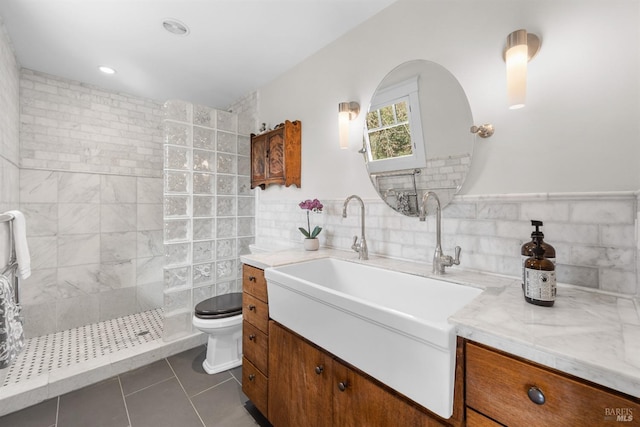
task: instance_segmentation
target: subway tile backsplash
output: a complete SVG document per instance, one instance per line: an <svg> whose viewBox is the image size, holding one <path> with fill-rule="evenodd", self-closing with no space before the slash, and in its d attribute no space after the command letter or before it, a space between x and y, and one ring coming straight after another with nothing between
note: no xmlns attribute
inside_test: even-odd
<svg viewBox="0 0 640 427"><path fill-rule="evenodd" d="M452 254L454 246L462 246L461 266L454 267L513 276L520 275L520 246L531 238L530 219L538 219L544 221L545 240L557 249L557 272L559 282L623 294L636 295L640 293L638 274L638 196L637 192L601 193L458 196L442 212L442 242L445 253ZM366 236L370 253L413 261L430 263L435 248L435 221L433 215L423 224L417 219L400 215L379 200L366 200ZM258 200L256 245L269 248L301 246L302 240L297 228L307 222L304 211L300 210L296 201L280 201ZM343 219L341 215L343 200L321 200L326 205L323 214L313 214L312 222L324 228L320 236L322 245L349 250L353 236L360 234L358 206L349 206L348 218Z"/></svg>

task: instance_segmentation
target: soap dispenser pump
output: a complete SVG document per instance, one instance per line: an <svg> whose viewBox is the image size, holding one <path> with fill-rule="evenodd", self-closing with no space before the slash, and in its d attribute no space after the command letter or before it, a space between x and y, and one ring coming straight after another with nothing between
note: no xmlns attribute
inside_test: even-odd
<svg viewBox="0 0 640 427"><path fill-rule="evenodd" d="M531 234L531 241L522 245L521 249L522 271L522 286L524 291L525 281L525 263L528 258L534 255L533 249L535 248L538 241L540 242L540 246L544 249L545 258L555 265L556 253L554 247L545 242L544 241L544 235L542 231L540 231L540 227L543 226L543 222L539 220L531 220L531 225L536 228Z"/></svg>

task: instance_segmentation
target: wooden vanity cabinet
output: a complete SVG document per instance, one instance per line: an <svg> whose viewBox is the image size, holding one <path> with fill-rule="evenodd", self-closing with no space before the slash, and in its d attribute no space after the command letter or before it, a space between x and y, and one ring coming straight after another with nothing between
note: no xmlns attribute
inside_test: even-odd
<svg viewBox="0 0 640 427"><path fill-rule="evenodd" d="M266 416L268 412L268 381L269 375L268 354L269 350L268 307L267 287L263 270L247 265L243 265L243 344L242 387L243 391L261 413Z"/></svg>
<svg viewBox="0 0 640 427"><path fill-rule="evenodd" d="M403 396L353 367L345 363L274 321L270 321L269 335L270 341L269 414L268 419L276 427L296 427L300 426L325 427L335 426L358 427L393 427L400 426L423 427L450 425L458 426L462 424L462 416L455 416L447 420L441 419ZM454 415L462 414L462 400L459 409Z"/></svg>
<svg viewBox="0 0 640 427"><path fill-rule="evenodd" d="M539 365L475 343L466 341L466 385L467 427L486 426L530 426L534 425L551 426L640 425L640 399L630 397Z"/></svg>
<svg viewBox="0 0 640 427"><path fill-rule="evenodd" d="M259 187L263 189L272 184L289 186L295 184L299 189L301 185L301 121L286 121L272 130L258 135L251 134L251 188Z"/></svg>
<svg viewBox="0 0 640 427"><path fill-rule="evenodd" d="M268 419L275 427L332 427L331 393L333 385L332 370L332 358L326 353L317 347L299 337L272 320L269 333L270 341L271 382L269 389L269 410Z"/></svg>

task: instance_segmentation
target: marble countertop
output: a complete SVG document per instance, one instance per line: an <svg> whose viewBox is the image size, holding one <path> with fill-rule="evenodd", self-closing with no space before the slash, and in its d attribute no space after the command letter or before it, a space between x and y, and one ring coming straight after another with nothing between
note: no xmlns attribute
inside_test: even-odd
<svg viewBox="0 0 640 427"><path fill-rule="evenodd" d="M466 271L454 268L447 269L447 274L437 278L444 280L484 289L483 293L452 316L449 321L456 326L456 332L460 336L492 347L636 397L640 397L640 299L603 293L568 285L559 284L557 298L554 307L540 307L524 302L519 279L508 277ZM424 276L431 276L431 265L372 256L369 261L360 261L354 252L322 248L318 251L306 251L295 249L253 253L241 257L242 262L261 269L319 258L332 257L360 262L394 270Z"/></svg>

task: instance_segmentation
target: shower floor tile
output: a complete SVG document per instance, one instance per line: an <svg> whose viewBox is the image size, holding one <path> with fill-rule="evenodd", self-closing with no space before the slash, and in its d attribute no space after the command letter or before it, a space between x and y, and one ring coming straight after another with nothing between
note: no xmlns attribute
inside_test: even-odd
<svg viewBox="0 0 640 427"><path fill-rule="evenodd" d="M126 316L40 337L28 339L22 352L10 367L0 370L0 416L11 413L51 398L88 386L203 344L206 340L206 335L198 332L165 343L162 338L163 311L159 309Z"/></svg>
<svg viewBox="0 0 640 427"><path fill-rule="evenodd" d="M23 350L18 357L7 370L2 387L20 383L41 375L111 355L111 354L161 339L163 322L161 309L154 310L109 320L43 336L27 339Z"/></svg>

